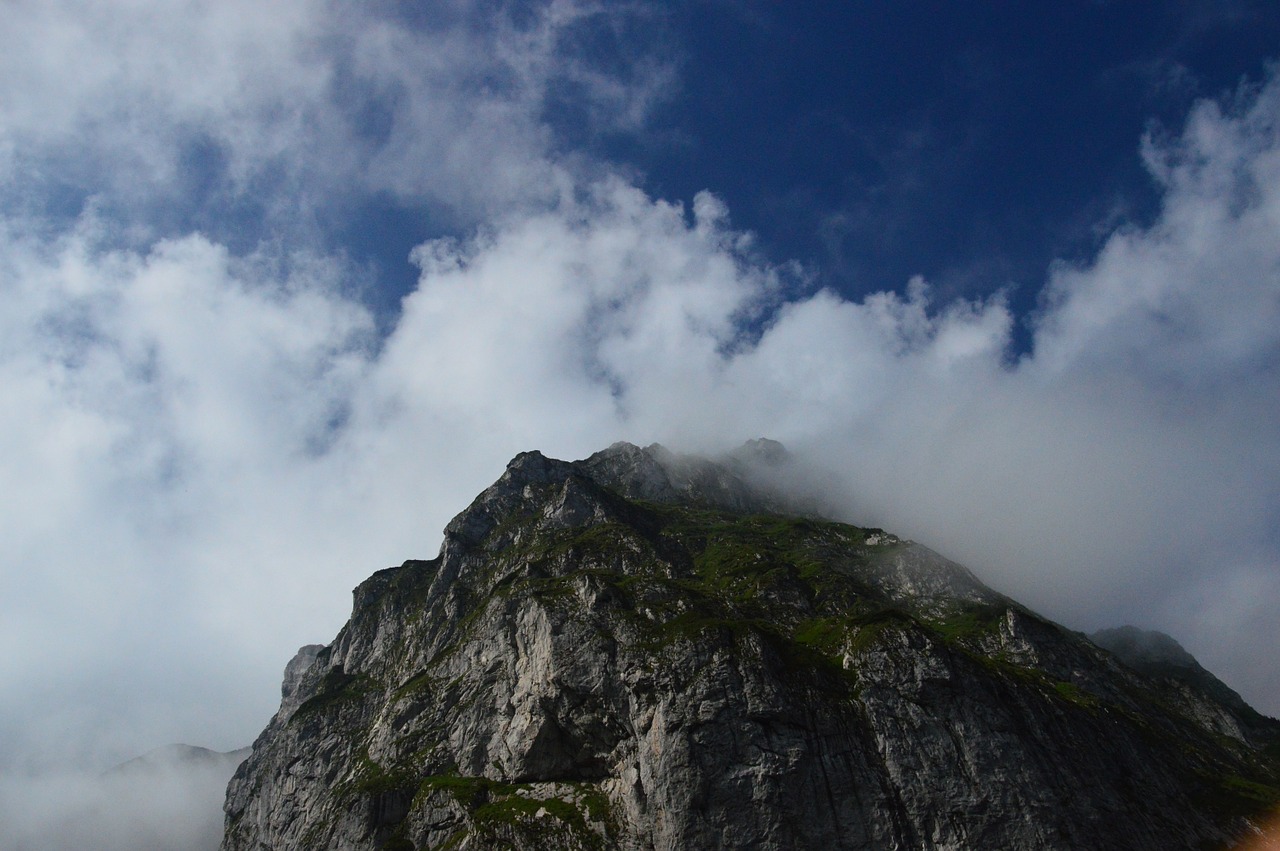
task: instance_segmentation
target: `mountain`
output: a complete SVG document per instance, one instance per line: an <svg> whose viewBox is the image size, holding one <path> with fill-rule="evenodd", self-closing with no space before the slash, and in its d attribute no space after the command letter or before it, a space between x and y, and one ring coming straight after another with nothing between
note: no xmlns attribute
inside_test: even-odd
<svg viewBox="0 0 1280 851"><path fill-rule="evenodd" d="M220 752L198 746L176 743L160 747L108 769L104 776L157 774L182 769L200 770L207 769L213 772L225 772L229 777L242 761L249 756L251 749L247 747L227 752Z"/></svg>
<svg viewBox="0 0 1280 851"><path fill-rule="evenodd" d="M785 463L776 444L758 443L717 462L622 443L573 464L526 452L447 526L439 556L379 571L355 589L352 618L329 646L305 648L288 668L282 705L227 788L225 849L708 849L1154 849L1231 847L1280 796L1280 725L1225 694L1177 654L1147 657L1057 626L982 584L970 571L909 540L792 511L758 473Z"/></svg>

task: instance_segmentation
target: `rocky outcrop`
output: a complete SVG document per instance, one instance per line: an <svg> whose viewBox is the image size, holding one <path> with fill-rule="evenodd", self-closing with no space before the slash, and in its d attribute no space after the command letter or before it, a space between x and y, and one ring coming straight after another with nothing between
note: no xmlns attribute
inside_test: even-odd
<svg viewBox="0 0 1280 851"><path fill-rule="evenodd" d="M353 616L332 643L291 666L281 707L228 787L225 851L320 849L520 848L1147 849L1228 847L1277 793L1277 722L1259 717L1233 737L1171 697L1171 689L1084 637L1062 629L989 589L961 566L887 532L785 514L785 500L760 489L740 460L717 463L621 444L574 464L527 452L447 527L439 557L377 572L355 590Z"/></svg>
<svg viewBox="0 0 1280 851"><path fill-rule="evenodd" d="M322 652L326 650L325 645L306 645L301 647L285 667L281 690L282 699L280 713L287 714L296 709L307 696L301 689L304 676L315 664Z"/></svg>

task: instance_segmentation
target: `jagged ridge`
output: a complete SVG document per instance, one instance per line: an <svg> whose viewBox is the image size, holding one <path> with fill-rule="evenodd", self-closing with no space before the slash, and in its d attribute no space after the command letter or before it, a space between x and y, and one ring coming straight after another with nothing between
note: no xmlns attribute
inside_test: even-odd
<svg viewBox="0 0 1280 851"><path fill-rule="evenodd" d="M964 568L881 531L781 513L786 501L753 483L748 461L712 462L621 444L574 464L525 452L447 528L439 557L378 572L356 589L353 617L332 644L295 666L281 708L228 788L226 848L802 848L1118 848L1224 847L1245 828L1244 818L1278 797L1272 758L1277 724L1204 697L1213 712L1188 712L1166 689L1081 636L1059 628L985 587Z"/></svg>

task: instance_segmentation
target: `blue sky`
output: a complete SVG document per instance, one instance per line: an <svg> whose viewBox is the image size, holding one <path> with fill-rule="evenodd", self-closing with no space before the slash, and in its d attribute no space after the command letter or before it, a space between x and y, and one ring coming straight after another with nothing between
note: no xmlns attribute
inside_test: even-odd
<svg viewBox="0 0 1280 851"><path fill-rule="evenodd" d="M730 206L735 226L754 232L770 259L802 261L814 282L854 299L884 289L902 289L910 276L922 274L946 295L970 297L1004 289L1021 316L1033 311L1050 262L1090 257L1115 224L1146 224L1158 212L1159 192L1138 155L1142 136L1176 133L1195 99L1228 95L1247 82L1261 80L1280 40L1280 15L1264 3L1221 4L1084 2L1036 6L969 7L958 4L783 4L762 3L684 3L664 8L642 7L618 20L589 22L568 38L568 48L624 79L636 73L629 64L664 63L671 74L642 125L600 126L572 83L553 87L542 116L561 151L582 152L632 170L638 184L656 197L681 200L709 188ZM355 216L340 216L336 238L379 265L390 291L412 287L414 277L397 268L410 247L454 223L434 220L429 207L405 209L373 200ZM1030 344L1021 328L1014 344Z"/></svg>
<svg viewBox="0 0 1280 851"><path fill-rule="evenodd" d="M1280 16L1266 3L871 4L496 2L334 4L316 0L95 3L18 3L0 34L0 345L0 640L15 648L0 666L0 775L100 767L173 740L229 749L249 741L274 710L281 667L299 645L330 640L349 612L347 590L377 568L434 554L443 525L523 449L576 459L620 439L713 453L760 435L785 441L837 516L910 536L967 564L989 583L1076 629L1131 622L1168 631L1265 712L1280 712L1280 290Z"/></svg>
<svg viewBox="0 0 1280 851"><path fill-rule="evenodd" d="M1194 99L1233 90L1245 79L1258 80L1280 40L1280 15L1265 4L1091 3L970 5L905 2L888 4L693 4L674 23L682 64L681 89L655 117L679 143L653 143L646 137L616 147L647 174L645 184L662 197L683 197L710 186L732 207L735 222L760 234L773 253L809 262L822 283L854 298L876 290L900 288L911 275L923 274L945 292L969 296L1008 286L1019 311L1031 309L1052 259L1086 257L1099 246L1098 224L1116 216L1143 223L1155 212L1156 191L1137 154L1136 141L1146 132L1175 132Z"/></svg>

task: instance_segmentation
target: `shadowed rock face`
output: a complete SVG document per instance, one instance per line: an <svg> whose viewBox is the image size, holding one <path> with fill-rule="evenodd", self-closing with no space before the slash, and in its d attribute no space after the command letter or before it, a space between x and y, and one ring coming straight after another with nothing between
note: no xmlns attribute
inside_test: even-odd
<svg viewBox="0 0 1280 851"><path fill-rule="evenodd" d="M353 617L329 646L305 651L290 664L282 706L228 787L225 849L524 848L1150 849L1227 847L1276 793L1277 721L1149 675L985 587L965 569L888 532L784 514L785 501L749 484L752 458L783 464L772 445L718 463L620 444L575 464L524 453L446 529L440 556L381 571L356 588Z"/></svg>

